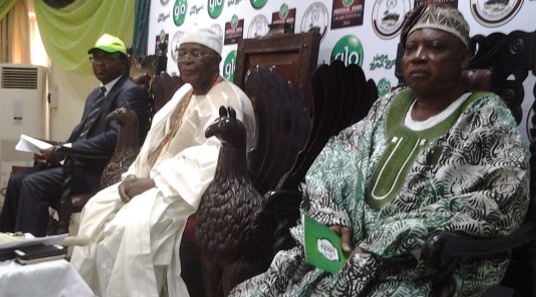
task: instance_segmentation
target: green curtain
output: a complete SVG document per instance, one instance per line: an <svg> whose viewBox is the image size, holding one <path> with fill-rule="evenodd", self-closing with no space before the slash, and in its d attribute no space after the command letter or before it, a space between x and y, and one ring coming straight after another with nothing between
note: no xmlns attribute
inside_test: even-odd
<svg viewBox="0 0 536 297"><path fill-rule="evenodd" d="M101 35L105 33L117 36L123 40L128 47L132 42L134 23L134 1L126 0L117 1L105 0L78 0L67 6L59 9L49 6L42 0L34 0L34 7L41 37L47 54L55 65L63 70L81 74L91 74L91 69L87 52Z"/></svg>
<svg viewBox="0 0 536 297"><path fill-rule="evenodd" d="M0 3L0 20L4 19L8 13L12 8L17 1L20 1L18 0L1 0Z"/></svg>
<svg viewBox="0 0 536 297"><path fill-rule="evenodd" d="M149 18L150 6L151 0L136 0L135 15L135 23L133 41L133 53L138 56L143 56L147 55L148 40Z"/></svg>

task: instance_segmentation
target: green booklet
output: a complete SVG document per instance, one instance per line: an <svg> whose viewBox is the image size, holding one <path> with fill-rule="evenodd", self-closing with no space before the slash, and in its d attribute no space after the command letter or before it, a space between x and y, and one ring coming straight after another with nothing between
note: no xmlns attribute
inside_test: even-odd
<svg viewBox="0 0 536 297"><path fill-rule="evenodd" d="M340 236L334 231L327 226L322 224L306 215L303 215L304 232L305 242L305 248L304 246L306 260L309 264L334 274L338 272L344 264L347 257L342 250Z"/></svg>

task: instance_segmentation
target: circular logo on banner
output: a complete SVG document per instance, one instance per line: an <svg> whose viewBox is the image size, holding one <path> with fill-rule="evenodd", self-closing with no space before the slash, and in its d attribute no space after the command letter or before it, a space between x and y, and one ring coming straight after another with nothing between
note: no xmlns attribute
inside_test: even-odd
<svg viewBox="0 0 536 297"><path fill-rule="evenodd" d="M185 23L184 22L187 14L188 4L187 0L176 0L173 9L173 18L175 25L180 26Z"/></svg>
<svg viewBox="0 0 536 297"><path fill-rule="evenodd" d="M349 7L354 1L355 0L342 0L342 2L345 7Z"/></svg>
<svg viewBox="0 0 536 297"><path fill-rule="evenodd" d="M280 18L284 20L288 16L289 10L289 8L287 4L285 3L283 3L280 8L279 13Z"/></svg>
<svg viewBox="0 0 536 297"><path fill-rule="evenodd" d="M235 66L236 60L236 50L232 50L226 57L224 61L223 72L223 77L232 82L234 79L235 70L236 64Z"/></svg>
<svg viewBox="0 0 536 297"><path fill-rule="evenodd" d="M269 30L269 22L266 16L260 14L256 16L255 16L248 27L247 38L254 38L261 37L267 34Z"/></svg>
<svg viewBox="0 0 536 297"><path fill-rule="evenodd" d="M164 5L168 4L169 2L169 0L160 0L161 4Z"/></svg>
<svg viewBox="0 0 536 297"><path fill-rule="evenodd" d="M264 7L268 1L269 0L250 0L251 5L256 9L260 9Z"/></svg>
<svg viewBox="0 0 536 297"><path fill-rule="evenodd" d="M373 29L377 36L383 39L393 39L400 31L404 22L406 13L411 10L411 0L377 0L374 6L372 14L372 23Z"/></svg>
<svg viewBox="0 0 536 297"><path fill-rule="evenodd" d="M301 32L308 32L311 28L316 27L320 28L321 40L323 39L327 30L329 22L329 17L327 8L322 2L317 2L310 5L306 10L302 18L301 25Z"/></svg>
<svg viewBox="0 0 536 297"><path fill-rule="evenodd" d="M350 64L356 64L361 67L363 63L364 51L363 47L360 41L356 36L352 35L347 35L338 40L331 53L331 57L330 58L331 62L335 60L342 60L347 67Z"/></svg>
<svg viewBox="0 0 536 297"><path fill-rule="evenodd" d="M184 31L178 30L180 31L175 32L170 42L170 48L172 60L175 62L177 62L178 58L178 49L179 49Z"/></svg>
<svg viewBox="0 0 536 297"><path fill-rule="evenodd" d="M208 11L207 9L209 16L213 19L217 19L221 14L223 10L224 4L224 0L208 0Z"/></svg>
<svg viewBox="0 0 536 297"><path fill-rule="evenodd" d="M391 84L389 80L385 78L382 78L378 83L377 87L378 93L379 96L383 96L389 93L391 89Z"/></svg>
<svg viewBox="0 0 536 297"><path fill-rule="evenodd" d="M506 23L512 19L517 13L522 5L523 0L512 1L504 0L471 0L471 11L476 20L483 26L492 27L497 27L502 25Z"/></svg>
<svg viewBox="0 0 536 297"><path fill-rule="evenodd" d="M231 19L231 20L230 24L233 29L237 27L238 23L239 20L237 15L235 14L234 14Z"/></svg>

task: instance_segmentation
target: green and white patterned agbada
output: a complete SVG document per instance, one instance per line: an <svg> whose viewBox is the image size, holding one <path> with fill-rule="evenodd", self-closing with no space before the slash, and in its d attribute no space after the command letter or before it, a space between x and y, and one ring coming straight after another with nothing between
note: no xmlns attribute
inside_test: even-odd
<svg viewBox="0 0 536 297"><path fill-rule="evenodd" d="M309 170L303 190L305 195L301 210L326 225L339 225L353 227L352 244L367 250L369 254L353 254L339 273L332 275L304 264L302 224L290 230L298 244L296 248L278 253L268 271L241 284L234 289L230 296L428 296L430 289L430 277L435 271L416 256L431 233L444 230L489 237L508 234L517 229L524 218L528 205L528 155L511 113L499 97L490 93L475 93L468 98L447 128L434 137L427 139L416 155L396 193L388 203L375 208L368 206L369 197L365 197L378 164L392 142L392 132L408 136L402 121L414 97L410 90L401 90L378 100L364 120L346 129L330 140ZM457 296L479 296L499 282L508 264L508 259L481 260L466 259L458 263L455 276L458 285ZM434 134L448 119L423 133Z"/></svg>

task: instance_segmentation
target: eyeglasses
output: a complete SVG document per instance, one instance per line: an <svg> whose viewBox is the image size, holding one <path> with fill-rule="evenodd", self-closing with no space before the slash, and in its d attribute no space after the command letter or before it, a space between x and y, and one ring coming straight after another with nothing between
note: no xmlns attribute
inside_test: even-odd
<svg viewBox="0 0 536 297"><path fill-rule="evenodd" d="M97 63L110 64L112 63L116 60L117 60L121 59L117 57L96 57L92 56L94 57L89 57L90 64L91 62L92 64Z"/></svg>
<svg viewBox="0 0 536 297"><path fill-rule="evenodd" d="M181 51L183 50L176 49L177 55L177 60L180 61L184 61L188 59L188 58L194 60L200 60L207 57L214 56L214 55L210 53L206 53L201 51L195 50L191 52Z"/></svg>

